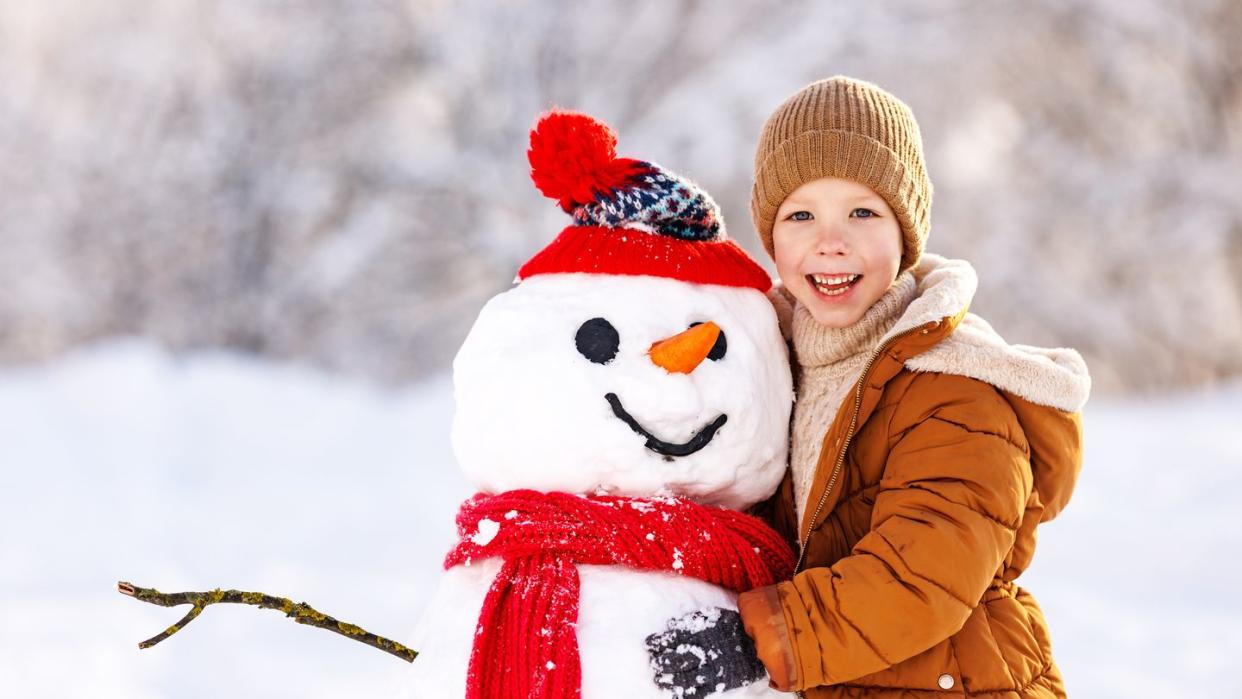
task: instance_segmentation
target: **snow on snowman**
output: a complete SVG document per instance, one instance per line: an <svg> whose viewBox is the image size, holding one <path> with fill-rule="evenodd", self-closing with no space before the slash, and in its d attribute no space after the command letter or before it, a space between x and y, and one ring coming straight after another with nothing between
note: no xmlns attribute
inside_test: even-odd
<svg viewBox="0 0 1242 699"><path fill-rule="evenodd" d="M443 579L412 639L421 656L412 664L411 697L636 699L673 696L774 697L734 605L739 592L789 577L795 564L788 544L758 519L741 512L775 492L785 469L792 390L785 345L766 293L772 283L762 268L726 236L717 205L699 186L655 164L616 156L616 136L607 126L584 114L552 110L532 130L528 154L536 187L572 216L572 223L519 270L515 286L487 302L454 361L455 413L451 440L461 468L479 493L463 503L456 519L460 541L446 557Z"/></svg>

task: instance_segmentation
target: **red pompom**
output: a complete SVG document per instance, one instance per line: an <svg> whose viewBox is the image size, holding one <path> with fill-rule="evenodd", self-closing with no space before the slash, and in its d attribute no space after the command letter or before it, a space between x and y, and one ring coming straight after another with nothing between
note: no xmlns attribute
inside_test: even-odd
<svg viewBox="0 0 1242 699"><path fill-rule="evenodd" d="M597 191L607 191L621 186L643 168L641 161L625 158L616 158L616 135L607 125L584 113L554 109L544 114L531 132L528 152L532 181L545 196L557 200L563 210L569 212L577 206L594 201Z"/></svg>

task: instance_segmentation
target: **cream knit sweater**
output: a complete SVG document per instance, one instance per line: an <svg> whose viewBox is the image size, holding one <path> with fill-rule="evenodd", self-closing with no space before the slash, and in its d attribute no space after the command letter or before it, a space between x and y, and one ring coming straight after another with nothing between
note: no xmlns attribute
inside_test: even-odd
<svg viewBox="0 0 1242 699"><path fill-rule="evenodd" d="M854 386L870 354L915 298L917 285L912 273L907 270L899 275L885 294L872 305L856 323L844 328L831 328L818 323L801 303L794 303L791 322L793 347L798 373L791 439L790 463L797 515L800 523L807 505L806 501L825 434L841 404Z"/></svg>

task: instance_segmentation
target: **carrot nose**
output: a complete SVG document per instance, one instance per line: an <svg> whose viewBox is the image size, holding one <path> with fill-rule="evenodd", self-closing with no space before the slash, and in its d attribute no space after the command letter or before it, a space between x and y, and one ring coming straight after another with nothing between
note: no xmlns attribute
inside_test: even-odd
<svg viewBox="0 0 1242 699"><path fill-rule="evenodd" d="M651 347L649 352L652 362L671 373L689 373L699 366L710 352L721 332L719 326L712 322L704 322L678 334L656 342Z"/></svg>

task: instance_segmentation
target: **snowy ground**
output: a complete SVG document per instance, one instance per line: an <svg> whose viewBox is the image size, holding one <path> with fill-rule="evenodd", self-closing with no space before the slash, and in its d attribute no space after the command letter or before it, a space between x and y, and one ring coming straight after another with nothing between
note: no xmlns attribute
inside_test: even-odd
<svg viewBox="0 0 1242 699"><path fill-rule="evenodd" d="M387 697L406 665L393 657L326 632L297 625L270 610L212 607L188 628L153 649L139 651L135 644L177 620L186 608L159 609L117 594L118 579L170 591L233 587L285 595L399 641L409 634L436 580L457 502L469 493L454 467L448 441L452 391L446 378L411 387L389 388L228 354L204 354L177 360L144 343L116 342L93 347L48 366L0 373L0 695L8 697ZM1236 587L1242 580L1242 538L1233 516L1242 480L1242 383L1211 394L1125 402L1091 401L1085 416L1089 449L1080 487L1063 517L1040 529L1040 551L1021 583L1036 595L1050 620L1056 654L1073 697L1242 696L1242 681L1230 670L1242 653L1242 607Z"/></svg>

